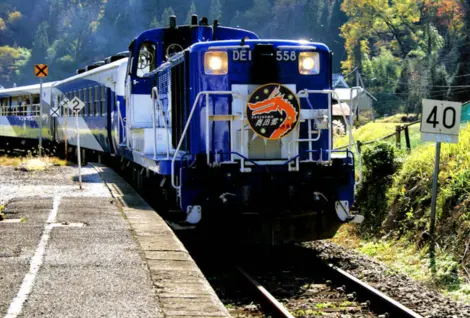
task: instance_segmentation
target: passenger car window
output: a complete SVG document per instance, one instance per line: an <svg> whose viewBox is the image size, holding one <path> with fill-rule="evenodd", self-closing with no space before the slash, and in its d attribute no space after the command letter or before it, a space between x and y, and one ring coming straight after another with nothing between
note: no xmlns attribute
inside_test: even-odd
<svg viewBox="0 0 470 318"><path fill-rule="evenodd" d="M144 42L141 46L139 51L139 55L137 61L137 76L142 77L146 74L152 72L156 67L156 45L151 42Z"/></svg>

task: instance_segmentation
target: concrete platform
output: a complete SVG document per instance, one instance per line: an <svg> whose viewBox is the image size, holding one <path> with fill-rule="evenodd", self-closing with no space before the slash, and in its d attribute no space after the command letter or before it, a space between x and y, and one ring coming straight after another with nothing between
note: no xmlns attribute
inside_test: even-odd
<svg viewBox="0 0 470 318"><path fill-rule="evenodd" d="M230 316L182 244L167 225L133 189L110 169L100 165L83 167L84 190L80 191L76 182L76 169L72 167L51 167L48 171L30 172L16 170L12 167L0 167L0 202L7 202L6 218L0 224L0 316L7 317L220 317Z"/></svg>

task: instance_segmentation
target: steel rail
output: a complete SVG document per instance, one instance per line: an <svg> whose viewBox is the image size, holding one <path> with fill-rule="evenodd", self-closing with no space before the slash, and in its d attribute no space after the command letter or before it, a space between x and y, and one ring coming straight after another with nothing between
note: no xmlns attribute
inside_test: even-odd
<svg viewBox="0 0 470 318"><path fill-rule="evenodd" d="M331 270L331 274L333 275L344 284L353 290L362 298L369 300L374 308L380 307L382 311L380 314L387 312L391 317L410 318L424 318L422 316L403 305L397 301L386 295L375 288L343 270L330 264L324 264Z"/></svg>
<svg viewBox="0 0 470 318"><path fill-rule="evenodd" d="M250 275L241 268L237 266L237 270L252 284L264 299L270 305L277 317L294 318L294 316L279 302L257 281Z"/></svg>

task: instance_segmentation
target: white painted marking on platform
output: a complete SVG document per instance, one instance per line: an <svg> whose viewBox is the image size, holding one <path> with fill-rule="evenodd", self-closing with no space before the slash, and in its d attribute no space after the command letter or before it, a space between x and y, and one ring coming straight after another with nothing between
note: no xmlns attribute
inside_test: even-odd
<svg viewBox="0 0 470 318"><path fill-rule="evenodd" d="M10 305L5 318L15 318L21 313L24 304L31 292L39 270L43 263L45 253L50 236L51 231L54 226L52 224L55 220L57 215L61 197L54 197L53 202L53 207L49 215L41 238L34 255L31 260L29 271L24 278L19 291Z"/></svg>
<svg viewBox="0 0 470 318"><path fill-rule="evenodd" d="M73 223L64 222L62 223L51 223L51 226L54 227L84 227L88 225L86 224L81 222L77 222Z"/></svg>

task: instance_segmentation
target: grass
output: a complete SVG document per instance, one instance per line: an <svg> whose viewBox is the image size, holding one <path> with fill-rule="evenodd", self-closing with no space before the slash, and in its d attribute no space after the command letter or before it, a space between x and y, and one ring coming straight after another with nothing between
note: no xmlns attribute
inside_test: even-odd
<svg viewBox="0 0 470 318"><path fill-rule="evenodd" d="M23 158L17 157L0 156L0 166L19 166L22 162Z"/></svg>
<svg viewBox="0 0 470 318"><path fill-rule="evenodd" d="M403 123L402 120L403 117L414 118L412 117L417 117L416 115L412 114L408 115L403 113L400 114L398 114L386 117L376 119L375 122L378 123Z"/></svg>
<svg viewBox="0 0 470 318"><path fill-rule="evenodd" d="M396 131L396 126L400 124L396 123L390 122L377 122L370 122L356 129L355 127L353 130L353 136L355 141L360 141L363 143L379 139L391 134ZM420 138L420 128L418 123L409 127L410 142L412 148L416 146L421 143ZM336 148L346 146L350 138L346 135L338 138L334 140L334 145ZM405 137L403 130L401 136L401 144L403 148L406 146ZM386 140L395 144L395 135ZM405 123L401 123L402 125Z"/></svg>
<svg viewBox="0 0 470 318"><path fill-rule="evenodd" d="M381 232L391 238L371 237L352 226L343 226L334 238L333 242L371 256L383 262L393 270L404 273L415 279L440 290L455 299L470 301L470 128L469 124L461 126L458 144L443 144L441 148L436 227L437 249L432 268L429 253L429 219L431 200L432 177L434 169L435 143L421 143L420 139L419 124L410 127L410 136L412 147L411 154L404 151L399 152L401 167L393 177L393 182L387 193L388 204L386 221L381 225ZM355 137L362 141L373 140L390 132L396 124L384 119L382 123L369 123L355 131Z"/></svg>
<svg viewBox="0 0 470 318"><path fill-rule="evenodd" d="M419 281L423 283L431 288L436 289L456 300L470 301L470 284L466 274L457 270L458 264L451 255L442 250L438 250L436 254L436 270L434 273L430 267L430 260L427 247L419 250L413 242L404 237L400 239L365 239L359 236L354 225L347 225L342 227L331 241L337 244L369 256L381 262L391 269L390 274L396 272L408 275L412 279Z"/></svg>
<svg viewBox="0 0 470 318"><path fill-rule="evenodd" d="M396 211L398 219L403 219L407 228L419 228L420 224L416 223L426 214L430 206L430 192L434 167L435 147L434 143L427 143L418 147L408 156L404 160L402 168L394 177L394 182L388 194L390 207ZM439 189L437 203L438 217L456 217L461 218L460 227L467 225L462 222L468 222L468 229L470 234L470 217L466 217L470 207L470 126L466 125L461 130L458 144L442 144L441 150L439 180Z"/></svg>
<svg viewBox="0 0 470 318"><path fill-rule="evenodd" d="M0 156L0 166L9 166L20 167L25 169L29 171L41 171L45 169L50 166L63 166L67 165L67 161L54 157L43 157L39 158L30 156L24 157L20 157Z"/></svg>

